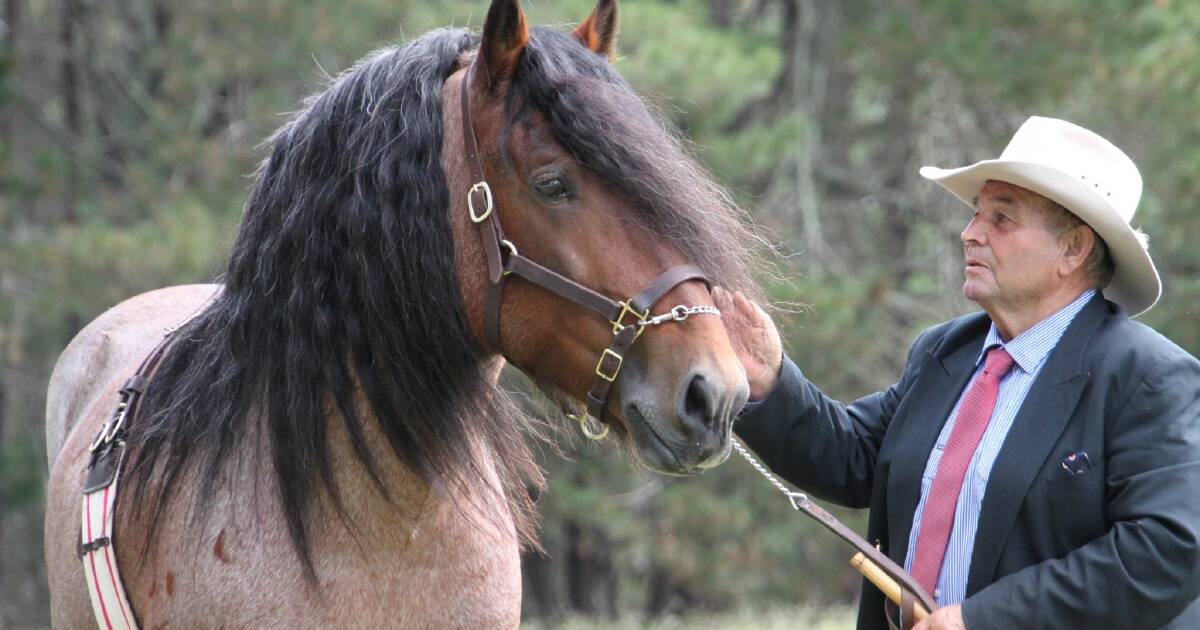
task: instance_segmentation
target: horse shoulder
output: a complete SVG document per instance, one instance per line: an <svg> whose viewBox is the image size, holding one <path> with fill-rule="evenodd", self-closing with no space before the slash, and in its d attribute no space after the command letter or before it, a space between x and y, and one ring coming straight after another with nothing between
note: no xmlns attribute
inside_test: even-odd
<svg viewBox="0 0 1200 630"><path fill-rule="evenodd" d="M182 285L153 290L128 299L107 310L80 331L61 354L50 377L47 394L46 430L48 463L52 468L70 432L76 427L83 412L95 402L114 381L125 377L162 337L165 329L178 324L201 308L217 289L217 285Z"/></svg>

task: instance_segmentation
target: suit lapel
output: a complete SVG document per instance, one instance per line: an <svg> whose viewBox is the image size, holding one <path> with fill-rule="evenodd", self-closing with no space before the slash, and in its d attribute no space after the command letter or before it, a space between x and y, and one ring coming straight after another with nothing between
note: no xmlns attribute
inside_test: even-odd
<svg viewBox="0 0 1200 630"><path fill-rule="evenodd" d="M909 534L920 497L921 481L928 458L947 419L962 390L973 373L990 320L982 316L982 328L978 325L969 326L970 334L964 339L949 339L924 356L918 379L914 383L909 396L913 402L905 416L888 480L888 529L890 558L902 565L907 553Z"/></svg>
<svg viewBox="0 0 1200 630"><path fill-rule="evenodd" d="M1066 425L1090 376L1082 370L1083 354L1094 331L1107 313L1106 302L1098 291L1096 295L1078 314L1067 329L1042 368L1020 407L993 466L981 508L968 578L967 595L971 595L992 580L1004 544L1031 484L1042 469L1044 462Z"/></svg>

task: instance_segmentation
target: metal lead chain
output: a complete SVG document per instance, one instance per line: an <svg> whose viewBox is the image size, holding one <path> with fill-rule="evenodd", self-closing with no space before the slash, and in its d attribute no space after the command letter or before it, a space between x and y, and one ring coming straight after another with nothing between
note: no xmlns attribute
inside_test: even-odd
<svg viewBox="0 0 1200 630"><path fill-rule="evenodd" d="M786 496L794 509L800 510L799 503L807 501L807 497L804 493L791 490L780 481L743 446L740 440L735 438L733 441L733 446L750 464L754 468L760 473L772 484Z"/></svg>
<svg viewBox="0 0 1200 630"><path fill-rule="evenodd" d="M657 325L665 323L669 321L685 321L690 315L707 314L711 314L720 317L720 310L714 306L693 306L677 305L668 312L646 319L639 320L637 323L642 326Z"/></svg>

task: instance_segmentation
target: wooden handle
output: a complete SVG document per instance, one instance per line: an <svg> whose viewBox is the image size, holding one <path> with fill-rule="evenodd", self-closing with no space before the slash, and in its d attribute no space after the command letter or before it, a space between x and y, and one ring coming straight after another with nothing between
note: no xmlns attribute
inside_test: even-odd
<svg viewBox="0 0 1200 630"><path fill-rule="evenodd" d="M851 557L850 564L881 590L887 597L898 605L901 603L901 588L899 584L863 554L860 552ZM929 613L918 600L914 605L914 617L918 623L928 617Z"/></svg>

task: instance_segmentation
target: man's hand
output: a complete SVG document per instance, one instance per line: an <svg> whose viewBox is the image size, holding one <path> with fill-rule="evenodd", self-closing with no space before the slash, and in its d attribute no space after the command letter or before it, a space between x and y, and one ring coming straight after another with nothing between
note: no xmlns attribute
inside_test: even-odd
<svg viewBox="0 0 1200 630"><path fill-rule="evenodd" d="M769 316L757 305L748 300L739 293L731 293L715 286L713 292L714 303L721 311L721 318L733 347L745 370L749 384L751 400L762 400L777 384L782 363L782 344L778 331Z"/></svg>
<svg viewBox="0 0 1200 630"><path fill-rule="evenodd" d="M965 625L962 617L960 605L953 605L940 608L922 622L915 626L913 630L965 630Z"/></svg>

